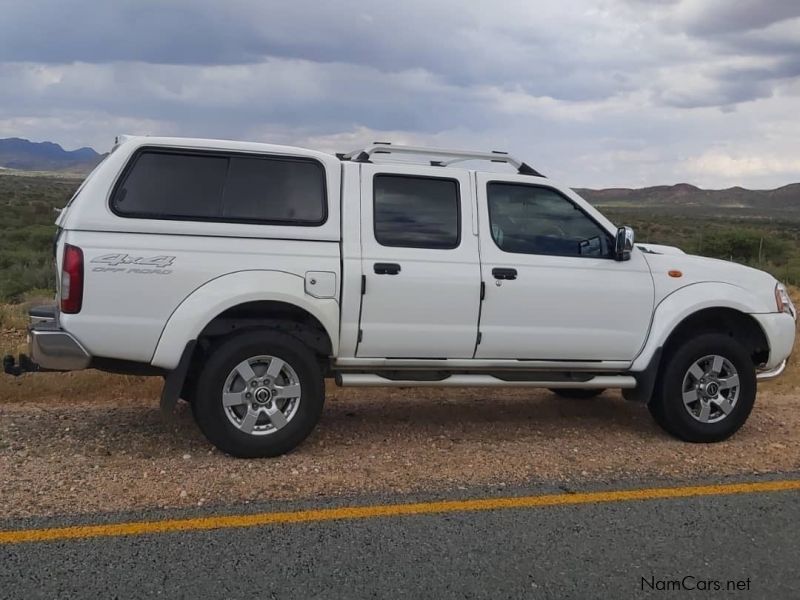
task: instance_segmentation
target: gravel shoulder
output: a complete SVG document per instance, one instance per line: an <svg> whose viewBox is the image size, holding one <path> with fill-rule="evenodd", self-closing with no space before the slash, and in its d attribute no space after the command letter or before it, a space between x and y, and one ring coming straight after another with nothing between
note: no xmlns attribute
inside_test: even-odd
<svg viewBox="0 0 800 600"><path fill-rule="evenodd" d="M618 394L609 392L594 400L565 400L542 390L440 389L341 389L329 384L326 408L317 431L296 451L279 459L239 460L224 456L208 444L194 424L189 407L181 402L173 420L164 420L157 407L158 381L87 373L79 375L42 375L20 378L0 389L0 508L6 518L156 508L225 505L262 500L307 499L322 496L350 496L386 492L443 491L478 485L512 486L540 481L584 482L650 478L676 479L800 470L800 389L791 378L762 388L749 423L732 439L715 445L693 445L674 440L657 428L644 406L624 401Z"/></svg>

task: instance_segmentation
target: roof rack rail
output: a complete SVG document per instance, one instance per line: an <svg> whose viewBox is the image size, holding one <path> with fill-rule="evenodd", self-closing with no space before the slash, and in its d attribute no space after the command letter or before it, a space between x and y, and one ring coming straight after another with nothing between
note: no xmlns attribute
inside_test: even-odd
<svg viewBox="0 0 800 600"><path fill-rule="evenodd" d="M482 160L508 164L515 168L519 174L530 175L540 177L545 177L526 163L517 159L506 152L496 151L482 152L400 145L394 145L388 142L374 142L371 146L347 153L337 153L336 156L342 161L371 162L371 157L375 154L394 154L434 156L438 159L429 161L431 165L445 167L457 162L472 160Z"/></svg>

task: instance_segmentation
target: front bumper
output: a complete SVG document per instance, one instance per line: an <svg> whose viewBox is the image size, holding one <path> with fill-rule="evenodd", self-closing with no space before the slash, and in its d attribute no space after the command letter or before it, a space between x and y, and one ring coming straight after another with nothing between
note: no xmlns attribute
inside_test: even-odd
<svg viewBox="0 0 800 600"><path fill-rule="evenodd" d="M796 322L792 315L785 313L766 313L750 315L757 320L766 336L769 347L769 356L767 361L761 368L757 374L759 380L773 379L781 374L785 370L788 359L792 351L795 340L796 330Z"/></svg>
<svg viewBox="0 0 800 600"><path fill-rule="evenodd" d="M783 373L786 368L789 359L785 359L777 366L773 368L768 370L764 369L757 370L756 377L758 381L768 380L773 379L779 377Z"/></svg>

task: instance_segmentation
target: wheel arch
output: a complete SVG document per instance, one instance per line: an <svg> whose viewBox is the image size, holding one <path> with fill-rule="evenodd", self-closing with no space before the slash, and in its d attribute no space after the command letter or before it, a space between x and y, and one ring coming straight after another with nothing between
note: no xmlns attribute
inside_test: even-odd
<svg viewBox="0 0 800 600"><path fill-rule="evenodd" d="M319 354L333 355L337 352L339 339L338 332L339 306L337 299L317 299L306 294L304 277L281 271L241 271L223 276L208 282L194 291L175 309L165 325L151 361L153 365L167 369L175 369L189 341L232 333L248 325L282 329L299 337ZM287 325L280 328L279 323L286 321Z"/></svg>
<svg viewBox="0 0 800 600"><path fill-rule="evenodd" d="M290 302L274 300L255 300L234 305L211 319L198 335L198 341L212 340L256 328L275 329L296 337L320 356L330 356L333 351L332 342L324 326L317 317L306 309Z"/></svg>
<svg viewBox="0 0 800 600"><path fill-rule="evenodd" d="M624 393L625 397L633 401L649 402L664 363L679 344L694 335L709 332L718 332L730 335L744 345L756 366L766 361L769 355L769 339L762 327L750 312L757 312L757 300L746 290L730 284L708 282L684 287L664 299L656 308L647 341L632 365L630 370L637 379L637 387Z"/></svg>
<svg viewBox="0 0 800 600"><path fill-rule="evenodd" d="M702 309L688 315L671 331L663 346L664 356L668 356L686 340L704 333L721 333L737 340L748 352L755 366L763 363L767 360L769 353L769 343L766 335L758 321L749 314L740 311L726 306L719 306Z"/></svg>
<svg viewBox="0 0 800 600"><path fill-rule="evenodd" d="M761 312L761 306L757 297L748 290L731 284L716 282L704 282L683 287L663 299L656 307L648 336L643 348L633 362L630 370L634 372L646 370L660 349L665 350L668 344L676 340L675 334L684 335L694 325L705 331L712 330L727 330L736 333L737 329L731 326L744 324L751 339L756 339L765 345L768 352L768 339L760 324L750 313ZM666 352L662 352L662 356L666 356Z"/></svg>

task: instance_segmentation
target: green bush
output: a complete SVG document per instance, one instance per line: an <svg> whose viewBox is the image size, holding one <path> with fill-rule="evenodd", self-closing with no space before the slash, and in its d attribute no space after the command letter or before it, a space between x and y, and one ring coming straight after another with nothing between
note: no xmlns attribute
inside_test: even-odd
<svg viewBox="0 0 800 600"><path fill-rule="evenodd" d="M0 174L0 301L19 301L32 289L52 290L55 286L55 276L52 259L52 244L56 229L54 222L57 214L54 209L63 207L80 183L79 179L64 177L52 177Z"/></svg>
<svg viewBox="0 0 800 600"><path fill-rule="evenodd" d="M790 253L790 245L787 241L774 236L770 236L766 232L748 229L733 229L713 232L703 238L700 250L704 255L750 264L755 264L759 265L769 263L776 265L781 265L785 263Z"/></svg>

